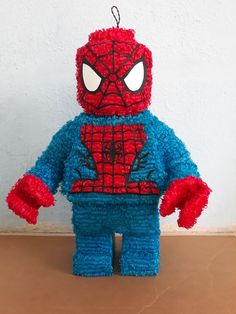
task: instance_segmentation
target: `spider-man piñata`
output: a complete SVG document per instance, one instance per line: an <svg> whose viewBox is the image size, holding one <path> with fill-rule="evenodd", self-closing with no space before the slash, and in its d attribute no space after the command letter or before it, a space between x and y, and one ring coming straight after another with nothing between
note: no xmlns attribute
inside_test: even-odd
<svg viewBox="0 0 236 314"><path fill-rule="evenodd" d="M76 238L76 249L73 261L73 271L74 275L93 276L112 275L112 265L114 250L114 233L122 234L122 246L120 263L122 275L156 275L159 268L159 237L160 233L159 222L158 203L160 196L164 194L160 210L162 216L169 215L179 208L178 226L191 228L207 203L210 189L199 177L197 169L184 145L175 135L172 129L160 121L147 110L150 103L152 80L152 57L149 49L135 40L133 29L110 28L90 34L88 43L76 52L78 99L85 111L64 126L54 135L50 144L30 171L21 178L12 189L7 198L8 205L16 214L35 225L37 219L39 206L49 207L54 204L54 196L59 184L62 180L62 191L73 204L73 225Z"/></svg>

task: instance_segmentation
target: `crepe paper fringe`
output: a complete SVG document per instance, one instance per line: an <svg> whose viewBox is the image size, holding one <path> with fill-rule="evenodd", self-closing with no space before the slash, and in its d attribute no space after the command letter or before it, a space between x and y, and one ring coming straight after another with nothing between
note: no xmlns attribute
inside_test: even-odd
<svg viewBox="0 0 236 314"><path fill-rule="evenodd" d="M158 204L160 196L164 195L160 211L163 216L170 214L177 208L181 209L178 224L186 228L192 227L207 204L210 189L200 178L197 167L193 162L184 144L167 125L157 119L147 109L151 101L152 73L152 53L146 46L135 41L135 30L119 28L120 16L117 8L118 19L114 14L118 27L99 30L91 33L87 44L77 50L76 61L77 99L86 112L65 124L53 137L50 144L38 159L34 167L16 183L7 197L8 207L30 223L36 224L39 206L47 207L54 204L54 195L62 181L62 192L73 205L72 223L76 237L76 249L73 260L73 274L85 276L112 276L112 264L114 252L114 233L121 233L123 237L121 257L121 274L135 276L157 275L159 268L159 238L160 234ZM104 171L104 167L98 171L97 164L103 162L104 142L97 144L89 140L90 133L83 132L84 128L92 129L96 126L104 135L105 129L118 130L122 124L122 129L130 130L128 136L136 143L126 147L123 140L121 152L126 159L115 174L114 168ZM138 62L143 62L144 75L141 86L134 91L128 84L126 78ZM88 90L82 74L83 62L100 77L96 90ZM112 160L117 153L114 137L118 135L113 133L113 144L109 152ZM151 181L154 194L147 193L147 188ZM141 154L146 157L141 162ZM92 190L88 188L88 184L92 185Z"/></svg>
<svg viewBox="0 0 236 314"><path fill-rule="evenodd" d="M81 276L111 276L113 273L114 245L114 235L109 233L93 235L76 233L76 250L73 259L73 274ZM129 233L123 235L122 240L122 246L120 263L121 271L121 275L126 276L154 276L158 274L160 263L160 258L159 234L127 234Z"/></svg>
<svg viewBox="0 0 236 314"><path fill-rule="evenodd" d="M77 233L76 236L76 251L73 258L73 274L83 276L111 276L113 268L112 266L113 256L113 235L109 234L95 235L84 235Z"/></svg>
<svg viewBox="0 0 236 314"><path fill-rule="evenodd" d="M157 274L159 267L159 238L160 234L159 217L157 209L157 199L154 198L145 204L134 204L124 205L121 198L120 203L115 203L109 206L105 203L96 206L91 204L91 206L85 203L80 205L74 204L73 209L72 221L76 238L76 250L73 261L73 273L78 275L87 276L108 276L112 274L112 260L114 243L112 241L115 232L123 235L121 262L121 271L122 275L153 275ZM136 199L139 197L135 195ZM128 252L131 247L130 253Z"/></svg>
<svg viewBox="0 0 236 314"><path fill-rule="evenodd" d="M129 181L130 172L136 172L145 167L147 157L149 153L143 154L142 150L147 138L142 125L135 124L131 125L126 125L122 124L115 126L96 126L88 124L84 124L81 129L81 138L82 144L87 148L88 153L81 156L84 166L90 170L96 171L97 178L94 180L81 178L73 183L71 193L89 193L98 192L108 194L140 194L144 195L159 194L159 191L154 182L148 178L144 181ZM154 172L155 168L150 170L150 173Z"/></svg>
<svg viewBox="0 0 236 314"><path fill-rule="evenodd" d="M35 165L22 180L29 180L30 177L30 189L26 183L17 183L10 193L8 199L9 207L13 209L30 223L35 223L39 205L49 206L53 201L52 194L56 193L59 184L62 180L62 191L73 204L73 212L72 221L77 240L77 249L75 253L73 270L74 274L89 276L112 275L112 260L113 252L112 237L115 232L123 234L124 238L121 261L121 270L123 275L153 275L158 272L159 264L159 236L160 232L159 223L158 204L159 198L175 180L190 177L199 177L196 165L192 162L191 158L182 141L178 139L172 129L152 115L149 111L145 111L136 115L100 117L82 113L64 126L54 135L50 144L37 161ZM129 181L139 181L152 180L160 191L160 195L119 194L93 193L71 193L71 189L74 182L79 179L96 179L96 171L85 167L81 157L84 153L88 153L80 138L80 129L85 124L97 126L115 126L121 124L127 125L142 124L147 139L142 149L142 153L148 153L144 167L135 172L131 171ZM187 209L179 221L179 225L186 221ZM190 202L185 205L191 204L191 211L196 204ZM200 204L200 199L196 198L191 198ZM197 194L199 189L194 189Z"/></svg>
<svg viewBox="0 0 236 314"><path fill-rule="evenodd" d="M6 200L10 209L17 215L22 218L26 219L28 223L35 224L37 223L38 210L40 206L48 207L54 204L54 198L48 187L38 178L33 175L27 174L20 178L12 188L7 197Z"/></svg>
<svg viewBox="0 0 236 314"><path fill-rule="evenodd" d="M208 203L208 199L211 189L199 178L189 176L183 179L178 179L172 182L169 187L164 196L160 208L160 214L164 217L173 213L177 209L181 210L180 211L178 222L179 227L184 227L188 229L192 227L196 223L197 219L200 215Z"/></svg>
<svg viewBox="0 0 236 314"><path fill-rule="evenodd" d="M92 43L104 42L105 41L113 40L125 42L135 42L135 37L134 39L135 34L135 30L131 29L127 29L121 28L111 27L111 28L96 30L98 31L92 32L89 36L89 42Z"/></svg>
<svg viewBox="0 0 236 314"><path fill-rule="evenodd" d="M124 234L122 239L121 264L121 274L124 276L154 276L158 273L160 265L160 259L159 237L155 234Z"/></svg>
<svg viewBox="0 0 236 314"><path fill-rule="evenodd" d="M120 201L109 205L106 203L100 203L99 205L94 202L93 205L82 203L73 205L72 223L76 234L91 234L89 235L108 233L112 234L117 233L124 234L130 232L139 234L154 233L160 233L159 226L159 217L157 207L157 199L151 200L145 204L132 203L128 204L122 203L122 197L120 197ZM141 196L135 195L136 199Z"/></svg>
<svg viewBox="0 0 236 314"><path fill-rule="evenodd" d="M98 116L108 116L117 115L122 116L131 114L136 115L149 107L151 99L152 75L152 53L146 46L137 42L134 37L135 32L131 29L114 28L99 30L90 34L88 43L77 50L76 59L76 64L77 70L76 74L77 84L77 99L79 103L84 109L86 113ZM133 92L125 84L124 79L129 72L137 63L143 61L144 71L143 83L137 91ZM82 67L83 63L87 63L97 74L102 79L96 90L91 92L87 90L83 80L83 76Z"/></svg>

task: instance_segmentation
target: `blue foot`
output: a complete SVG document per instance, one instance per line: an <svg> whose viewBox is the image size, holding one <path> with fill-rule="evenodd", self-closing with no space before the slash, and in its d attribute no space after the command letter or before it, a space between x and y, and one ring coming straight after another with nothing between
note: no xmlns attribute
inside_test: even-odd
<svg viewBox="0 0 236 314"><path fill-rule="evenodd" d="M73 258L73 274L81 276L111 276L113 271L112 265L113 255L113 235L86 235L76 234L76 246L77 248Z"/></svg>
<svg viewBox="0 0 236 314"><path fill-rule="evenodd" d="M121 260L120 259L121 267L121 275L128 276L153 276L157 275L159 268L159 236L155 235L142 235L138 234L134 235L124 234L122 243Z"/></svg>

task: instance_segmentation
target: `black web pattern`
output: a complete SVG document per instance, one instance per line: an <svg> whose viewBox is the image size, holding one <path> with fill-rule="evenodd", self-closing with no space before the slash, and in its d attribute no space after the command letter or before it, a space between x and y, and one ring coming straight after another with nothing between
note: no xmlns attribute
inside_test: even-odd
<svg viewBox="0 0 236 314"><path fill-rule="evenodd" d="M157 189L153 181L141 181L143 182L136 181L130 182L129 179L131 172L137 171L144 167L146 162L147 152L143 154L141 153L146 137L142 125L125 125L112 126L104 126L84 125L81 130L81 138L82 142L89 152L89 157L93 158L93 168L88 168L96 170L97 175L97 179L93 180L88 180L84 179L76 181L74 187L77 192L89 192L118 193L152 194L157 194ZM88 161L85 161L85 167Z"/></svg>
<svg viewBox="0 0 236 314"><path fill-rule="evenodd" d="M139 47L139 44L136 44L130 53L121 53L114 48L116 43L128 45L133 46L133 44L112 40L112 49L105 54L98 56L95 51L92 50L93 46L97 46L102 45L106 43L110 43L110 41L106 42L102 42L97 44L87 44L86 47L91 54L95 57L95 62L90 65L95 66L98 62L105 67L108 73L105 77L101 76L103 81L108 79L109 75L113 74L117 75L118 79L119 80L123 81L123 78L119 78L117 74L125 64L131 60L135 63L138 60L134 60L133 56ZM112 94L115 94L121 97L123 104L114 104L115 106L126 107L130 107L138 104L144 102L144 94L141 92L140 94L142 99L138 101L130 103L127 103L124 97L124 93L127 91L126 88L120 89L116 81L109 81L104 92L100 87L99 91L103 94L97 106L90 102L85 99L86 94L91 92L89 92L84 85L85 91L82 97L82 101L87 104L95 108L97 110L113 105L111 104L102 104L104 97L108 95L107 91L111 83L115 84L117 92L112 92ZM115 60L114 55L115 53L120 55L126 57L125 59L115 71ZM112 55L112 71L108 66L102 59L103 57Z"/></svg>

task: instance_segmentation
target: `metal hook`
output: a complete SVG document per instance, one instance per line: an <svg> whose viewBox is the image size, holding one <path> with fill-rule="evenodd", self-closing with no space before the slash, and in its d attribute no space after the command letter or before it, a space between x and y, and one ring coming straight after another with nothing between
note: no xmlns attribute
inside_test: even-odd
<svg viewBox="0 0 236 314"><path fill-rule="evenodd" d="M118 10L117 6L112 6L111 9L112 14L117 24L117 28L119 28L120 21L120 17L119 8ZM116 12L113 11L116 10ZM117 13L117 17L116 15Z"/></svg>

